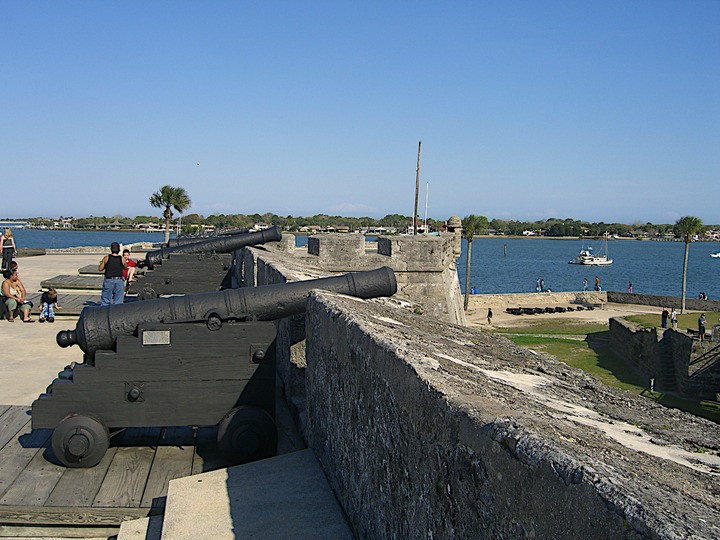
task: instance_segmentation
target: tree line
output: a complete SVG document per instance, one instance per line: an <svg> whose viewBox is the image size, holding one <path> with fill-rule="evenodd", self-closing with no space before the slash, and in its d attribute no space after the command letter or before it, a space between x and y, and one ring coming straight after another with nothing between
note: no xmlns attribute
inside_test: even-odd
<svg viewBox="0 0 720 540"><path fill-rule="evenodd" d="M280 216L273 213L233 214L214 214L206 217L196 213L190 213L182 216L183 229L188 232L203 225L213 226L219 229L226 228L249 228L258 223L278 226L287 231L296 231L307 226L334 227L346 226L354 232L369 227L380 227L393 228L404 232L413 217L400 214L389 214L381 218L363 217L351 217L335 215L317 214L310 216ZM532 221L491 219L484 218L484 222L480 225L478 234L492 233L497 234L521 236L525 231L534 231L545 236L558 237L601 236L606 233L621 236L630 236L631 232L645 231L649 237L662 236L675 231L675 224L656 224L648 222L643 224L632 224L597 222L590 222L571 218L563 219L554 218ZM158 216L140 215L133 218L117 215L109 217L101 216L74 218L72 222L74 228L95 228L117 223L126 228L132 228L135 224L158 222ZM30 218L30 222L36 225L51 226L54 220L46 218ZM428 219L430 230L438 230L444 226L445 222L440 220Z"/></svg>

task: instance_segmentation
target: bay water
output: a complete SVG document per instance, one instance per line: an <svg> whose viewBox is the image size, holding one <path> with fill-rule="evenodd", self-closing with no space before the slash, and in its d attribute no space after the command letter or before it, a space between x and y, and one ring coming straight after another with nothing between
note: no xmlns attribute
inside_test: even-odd
<svg viewBox="0 0 720 540"><path fill-rule="evenodd" d="M596 254L604 251L603 242L545 238L482 238L473 240L470 283L481 293L511 293L534 292L537 280L543 279L546 287L555 292L583 290L583 278L588 278L588 289L592 289L597 275L603 290L626 291L631 281L634 293L674 296L681 296L684 243L629 240L611 240L608 244L608 256L614 260L612 266L598 267L567 264L583 248L592 247ZM63 248L81 246L107 246L114 241L124 244L139 242L161 243L165 238L162 232L46 230L13 228L13 234L19 248ZM720 259L708 257L710 253L720 249L720 245L706 242L690 243L687 282L687 297L697 297L702 291L712 300L720 300ZM461 291L465 288L467 242L462 240L462 253L457 262ZM296 246L307 245L307 236L296 235Z"/></svg>
<svg viewBox="0 0 720 540"><path fill-rule="evenodd" d="M631 282L634 293L681 297L682 275L685 243L679 242L624 240L612 240L608 242L608 255L613 261L613 265L600 267L569 264L582 248L592 247L595 254L604 252L604 241L596 241L541 238L497 238L477 238L472 242L470 285L476 287L480 293L510 293L535 292L537 279L543 279L545 286L554 292L583 291L583 277L588 279L588 290L592 290L598 276L602 290L626 292ZM693 242L689 247L686 297L695 298L703 291L711 301L720 299L720 259L709 257L710 253L720 248L717 243ZM462 254L458 261L458 272L463 293L465 284L467 243L463 239Z"/></svg>

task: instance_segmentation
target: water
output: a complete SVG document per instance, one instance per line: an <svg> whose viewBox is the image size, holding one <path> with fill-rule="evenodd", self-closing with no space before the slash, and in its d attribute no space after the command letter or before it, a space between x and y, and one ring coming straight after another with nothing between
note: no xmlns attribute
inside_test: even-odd
<svg viewBox="0 0 720 540"><path fill-rule="evenodd" d="M681 297L684 243L628 240L610 241L608 245L609 256L614 261L611 266L596 267L567 264L569 260L575 257L583 246L581 240L486 238L478 238L473 241L470 285L476 286L480 293L508 293L535 292L536 279L544 279L546 287L555 292L582 290L584 276L589 280L588 289L594 288L595 276L600 277L602 290L627 291L628 285L632 281L634 293ZM719 248L718 244L697 242L690 244L687 280L687 297L696 297L701 292L705 292L709 299L720 299L720 259L710 258L709 254ZM465 283L467 243L463 240L461 257L458 261L458 273L463 293ZM597 254L604 252L604 243L598 240L583 244L592 246ZM503 245L507 245L507 256L503 255Z"/></svg>
<svg viewBox="0 0 720 540"><path fill-rule="evenodd" d="M684 243L625 240L609 241L609 255L614 261L610 267L590 267L568 264L569 260L575 257L582 247L592 246L595 252L601 253L605 249L601 241L564 240L544 238L476 238L473 243L470 283L478 288L480 293L510 293L535 292L536 279L544 279L546 287L556 292L582 290L582 277L587 277L591 290L596 276L600 278L603 290L625 291L632 280L634 293L675 296L679 297L681 293ZM79 231L23 229L13 228L13 234L19 248L63 248L81 246L107 246L114 241L124 244L139 242L163 242L165 234L154 232ZM718 244L697 242L690 245L687 282L687 297L696 297L701 292L705 292L709 299L720 299L720 259L709 258L709 253L720 248ZM458 261L458 271L461 287L464 293L467 243L463 240L462 253ZM307 246L307 236L296 235L296 246ZM505 244L507 249L507 256L502 255Z"/></svg>
<svg viewBox="0 0 720 540"><path fill-rule="evenodd" d="M93 231L63 230L45 230L41 229L13 228L12 233L18 248L51 248L56 249L86 246L109 246L112 242L116 241L122 244L130 244L138 242L150 242L155 243L164 241L164 232L147 232Z"/></svg>

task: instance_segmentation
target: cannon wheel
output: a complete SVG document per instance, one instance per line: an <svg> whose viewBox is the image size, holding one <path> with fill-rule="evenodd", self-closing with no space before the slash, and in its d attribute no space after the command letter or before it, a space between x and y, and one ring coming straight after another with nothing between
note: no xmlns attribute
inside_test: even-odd
<svg viewBox="0 0 720 540"><path fill-rule="evenodd" d="M90 468L98 464L105 454L109 446L110 436L107 426L100 420L93 416L78 414L72 414L65 417L54 430L52 437L52 448L55 455L61 463L70 468Z"/></svg>
<svg viewBox="0 0 720 540"><path fill-rule="evenodd" d="M138 295L138 300L142 301L154 299L158 298L158 295L155 290L151 287L147 286L140 291Z"/></svg>
<svg viewBox="0 0 720 540"><path fill-rule="evenodd" d="M277 440L277 432L274 420L268 412L259 407L241 406L231 410L220 422L217 437L219 450L224 454L240 463L244 463L272 456L276 454Z"/></svg>

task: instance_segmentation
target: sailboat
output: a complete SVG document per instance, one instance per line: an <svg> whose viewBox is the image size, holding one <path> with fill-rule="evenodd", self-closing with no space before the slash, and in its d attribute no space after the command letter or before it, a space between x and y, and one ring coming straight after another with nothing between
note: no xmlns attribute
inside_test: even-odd
<svg viewBox="0 0 720 540"><path fill-rule="evenodd" d="M581 249L579 254L574 258L569 261L569 264L574 264L596 266L604 266L611 265L614 261L608 257L608 251L607 247L608 239L608 235L606 231L605 236L605 255L596 255L592 253L592 247L588 247L587 249Z"/></svg>

